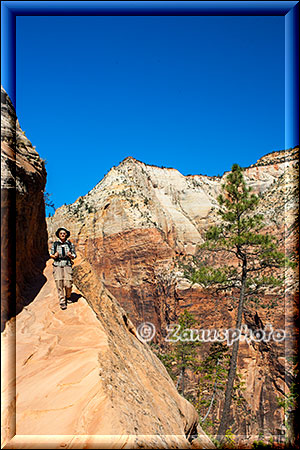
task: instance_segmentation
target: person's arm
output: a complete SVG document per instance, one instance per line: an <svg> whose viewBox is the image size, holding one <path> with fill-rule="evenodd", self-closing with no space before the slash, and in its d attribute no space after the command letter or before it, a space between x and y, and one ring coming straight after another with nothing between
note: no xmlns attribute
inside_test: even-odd
<svg viewBox="0 0 300 450"><path fill-rule="evenodd" d="M68 252L67 256L71 259L73 260L74 259L78 256L77 255L76 253L74 244L71 242L70 241L71 251Z"/></svg>
<svg viewBox="0 0 300 450"><path fill-rule="evenodd" d="M59 257L59 254L57 250L55 253L55 247L54 242L51 247L50 253L50 257L53 259L55 259Z"/></svg>

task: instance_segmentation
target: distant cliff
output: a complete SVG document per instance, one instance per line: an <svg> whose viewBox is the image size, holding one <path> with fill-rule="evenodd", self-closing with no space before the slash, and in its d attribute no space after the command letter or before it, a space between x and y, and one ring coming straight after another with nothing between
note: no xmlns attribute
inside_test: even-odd
<svg viewBox="0 0 300 450"><path fill-rule="evenodd" d="M143 321L151 321L157 329L155 340L161 342L165 334L166 325L176 321L179 315L185 308L194 313L202 329L232 327L235 322L235 311L227 299L211 299L199 285L189 290L184 280L179 279L175 290L169 292L166 285L161 290L161 273L165 274L166 283L176 257L194 253L197 245L203 241L206 229L218 221L218 204L217 199L228 172L221 177L210 177L202 175L183 176L178 170L148 165L131 157L127 157L117 166L112 168L100 182L86 195L78 198L73 204L60 207L53 217L47 219L50 242L54 237L54 233L58 225L63 224L69 228L78 250L89 262L106 287L117 298L136 326ZM247 419L236 413L236 434L276 433L283 420L283 409L278 407L277 397L288 389L286 382L290 368L287 358L291 356L293 341L293 329L297 315L297 303L298 288L296 272L290 271L286 283L286 295L271 310L260 307L248 309L244 319L249 326L255 329L257 316L263 325L269 322L276 328L288 327L287 354L283 345L272 344L268 349L246 344L240 345L239 370L247 387L244 394L249 414ZM260 198L259 212L264 213L266 228L280 239L280 250L292 254L296 252L298 241L298 188L299 148L271 152L243 171L246 182ZM220 414L223 405L217 405L216 414Z"/></svg>
<svg viewBox="0 0 300 450"><path fill-rule="evenodd" d="M45 217L44 191L46 182L46 172L44 163L21 129L13 106L5 90L1 86L1 221L1 248L2 268L1 278L2 300L1 304L2 330L8 318L21 311L25 303L26 291L35 282L37 291L43 282L42 272L48 252L47 243L48 238Z"/></svg>
<svg viewBox="0 0 300 450"><path fill-rule="evenodd" d="M128 156L117 166L112 168L102 180L86 195L78 198L73 204L63 206L57 209L54 216L46 219L50 240L53 240L55 231L62 223L68 226L79 251L91 262L105 284L118 299L135 321L152 318L158 327L165 322L160 316L160 301L155 295L157 284L156 274L162 269L169 269L177 255L194 254L197 244L203 242L206 229L218 221L218 204L217 199L228 172L221 177L210 177L202 175L184 176L175 169L147 165ZM298 168L299 148L290 150L275 152L265 156L244 171L246 182L260 198L259 210L264 214L266 226L282 239L288 240L290 251L296 248L297 242L298 188Z"/></svg>

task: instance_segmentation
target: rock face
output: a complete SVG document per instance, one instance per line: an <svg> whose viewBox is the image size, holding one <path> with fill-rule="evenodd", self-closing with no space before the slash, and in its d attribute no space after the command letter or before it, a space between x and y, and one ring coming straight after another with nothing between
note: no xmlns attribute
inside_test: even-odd
<svg viewBox="0 0 300 450"><path fill-rule="evenodd" d="M195 314L202 328L226 328L235 325L235 310L229 299L212 299L199 285L189 290L183 281L177 282L176 289L168 289L175 257L194 253L197 245L203 241L206 228L218 221L218 208L217 197L228 173L219 178L200 175L184 176L174 169L149 166L129 156L114 168L86 195L78 199L74 204L62 206L47 222L50 240L58 226L67 226L70 230L78 251L87 259L108 290L116 297L135 325L148 321L154 324L157 331L155 340L161 342L165 334L166 325L176 321L179 313L186 308ZM283 344L273 345L269 349L245 344L241 346L238 368L246 384L245 398L248 410L253 414L249 420L236 418L237 427L235 433L248 436L260 433L276 435L283 422L283 409L279 408L276 399L287 388L286 379L290 375L285 356L291 355L297 307L296 302L298 291L295 274L290 272L286 281L286 295L270 311L260 307L249 309L245 318L255 327L254 318L258 316L264 326L270 322L274 329L288 327L287 354ZM260 198L259 210L264 214L267 229L280 239L280 249L290 254L297 248L298 232L297 224L298 208L298 168L299 148L267 154L243 172L246 182ZM280 367L270 358L271 354L282 362ZM216 412L219 419L222 404Z"/></svg>
<svg viewBox="0 0 300 450"><path fill-rule="evenodd" d="M25 292L34 281L37 291L43 282L42 272L48 252L47 242L48 238L45 217L44 191L46 180L46 173L43 161L22 131L16 116L14 108L5 90L1 87L1 226L2 241L1 239L2 277L1 327L2 331L8 318L21 311L26 301L31 301Z"/></svg>
<svg viewBox="0 0 300 450"><path fill-rule="evenodd" d="M17 315L15 330L13 320L9 321L2 336L3 349L12 352L13 336L16 331L16 413L14 417L14 405L8 401L14 386L13 371L2 392L4 408L2 412L2 438L6 448L48 448L52 444L51 448L118 448L154 448L215 448L198 425L198 416L192 405L180 396L160 360L153 354L148 345L138 339L134 328L125 312L97 278L88 262L83 260L76 263L75 281L82 291L75 289L72 295L73 302L64 312L59 309L55 284L52 275L52 261L48 260L44 273L47 281L34 300ZM7 359L9 355L5 353L3 359Z"/></svg>
<svg viewBox="0 0 300 450"><path fill-rule="evenodd" d="M164 267L169 268L175 256L194 253L197 244L202 243L206 228L216 222L218 205L216 200L227 173L220 178L197 175L184 177L177 170L150 166L128 157L117 166L112 168L99 184L85 196L79 198L73 205L65 205L58 209L52 218L47 218L49 237L53 239L56 228L64 224L68 226L80 252L89 260L107 287L119 300L136 323L140 320L153 319L156 326L163 320L159 314L161 299L156 296L157 280L156 274ZM295 247L296 232L292 229L296 222L297 202L297 186L298 148L289 151L275 152L265 156L252 166L245 169L245 179L255 193L261 196L260 210L264 213L267 225L276 234L290 240L291 246Z"/></svg>

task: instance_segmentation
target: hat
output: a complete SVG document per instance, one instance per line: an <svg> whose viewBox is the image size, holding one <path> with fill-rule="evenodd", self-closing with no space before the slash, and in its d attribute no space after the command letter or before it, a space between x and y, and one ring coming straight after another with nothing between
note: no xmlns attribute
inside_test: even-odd
<svg viewBox="0 0 300 450"><path fill-rule="evenodd" d="M61 227L57 229L56 233L55 233L58 238L59 238L59 232L62 230L66 231L67 235L66 238L69 238L70 234L70 230L69 232L66 228L63 227Z"/></svg>

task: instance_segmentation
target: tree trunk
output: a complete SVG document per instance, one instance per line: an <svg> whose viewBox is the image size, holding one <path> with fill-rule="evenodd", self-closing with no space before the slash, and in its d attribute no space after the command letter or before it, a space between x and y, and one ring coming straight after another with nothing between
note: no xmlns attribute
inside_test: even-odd
<svg viewBox="0 0 300 450"><path fill-rule="evenodd" d="M184 386L185 382L184 384L185 378L185 367L183 367L182 370L182 396L184 396L184 390L185 384Z"/></svg>
<svg viewBox="0 0 300 450"><path fill-rule="evenodd" d="M217 438L220 442L224 440L225 433L229 425L230 414L230 410L232 398L233 387L236 374L237 361L239 345L239 339L234 341L232 351L230 362L230 365L226 389L224 405ZM236 325L236 329L239 330L241 329L242 318L243 314L243 308L245 293L245 289L247 273L246 268L246 261L243 261L242 284L240 293L238 309Z"/></svg>
<svg viewBox="0 0 300 450"><path fill-rule="evenodd" d="M176 389L178 389L181 381L182 375L182 369L181 371L178 378L176 385Z"/></svg>

